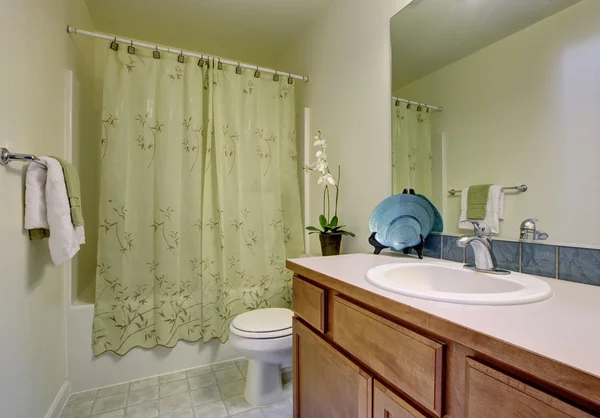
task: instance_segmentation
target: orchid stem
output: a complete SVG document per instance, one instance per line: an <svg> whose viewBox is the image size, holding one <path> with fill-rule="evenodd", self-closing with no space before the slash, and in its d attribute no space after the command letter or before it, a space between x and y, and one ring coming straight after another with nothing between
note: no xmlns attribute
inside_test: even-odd
<svg viewBox="0 0 600 418"><path fill-rule="evenodd" d="M335 212L334 216L338 217L337 216L338 210L339 192L339 188L341 175L341 166L338 166L338 178L336 184L336 189L335 208Z"/></svg>

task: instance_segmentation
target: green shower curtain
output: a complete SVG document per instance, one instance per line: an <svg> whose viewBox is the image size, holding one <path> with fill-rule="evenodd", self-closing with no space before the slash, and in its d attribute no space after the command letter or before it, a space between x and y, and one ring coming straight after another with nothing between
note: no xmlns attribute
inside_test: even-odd
<svg viewBox="0 0 600 418"><path fill-rule="evenodd" d="M394 194L402 193L403 189L413 189L418 193L431 198L432 194L432 158L430 114L424 111L418 111L414 109L408 109L404 106L394 106L392 108L393 115L392 130L392 148L393 190Z"/></svg>
<svg viewBox="0 0 600 418"><path fill-rule="evenodd" d="M178 341L227 340L229 323L239 313L258 308L291 306L291 274L285 267L285 259L302 254L303 238L297 169L294 98L294 85L287 84L287 76L276 82L270 76L254 77L254 71L244 70L238 75L235 67L225 66L220 70L215 60L200 65L189 57L181 64L175 55L163 54L160 59L153 59L152 52L138 49L134 55L122 48L108 53L105 75L101 147L100 222L93 341L95 356L110 350L122 356L134 347L175 346Z"/></svg>

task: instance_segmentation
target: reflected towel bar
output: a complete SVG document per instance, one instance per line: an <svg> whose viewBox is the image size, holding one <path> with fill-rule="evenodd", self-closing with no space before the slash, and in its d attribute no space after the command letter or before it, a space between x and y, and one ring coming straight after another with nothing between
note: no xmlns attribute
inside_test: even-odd
<svg viewBox="0 0 600 418"><path fill-rule="evenodd" d="M519 192L525 192L528 190L528 186L524 184L519 185L507 187L503 187L503 191L510 190L516 190ZM461 189L457 190L458 189L449 189L448 193L453 196L457 194L457 193L461 193L463 191Z"/></svg>
<svg viewBox="0 0 600 418"><path fill-rule="evenodd" d="M44 167L47 167L45 162L39 159L37 156L30 154L11 153L7 148L2 147L0 150L0 165L6 165L11 162L15 161L26 162L32 162Z"/></svg>

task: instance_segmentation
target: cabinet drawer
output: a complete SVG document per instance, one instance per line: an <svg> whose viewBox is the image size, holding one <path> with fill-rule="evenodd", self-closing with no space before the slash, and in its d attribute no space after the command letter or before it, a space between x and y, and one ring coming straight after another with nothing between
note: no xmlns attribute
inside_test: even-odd
<svg viewBox="0 0 600 418"><path fill-rule="evenodd" d="M326 332L325 322L326 318L326 291L299 278L300 277L294 276L293 281L293 309L295 314L303 319L322 333Z"/></svg>
<svg viewBox="0 0 600 418"><path fill-rule="evenodd" d="M333 305L333 323L332 328L334 341L401 391L438 416L442 416L443 376L443 344L423 336L360 307L335 295Z"/></svg>
<svg viewBox="0 0 600 418"><path fill-rule="evenodd" d="M406 402L391 391L378 381L374 381L374 411L373 418L427 418L426 416L420 413Z"/></svg>
<svg viewBox="0 0 600 418"><path fill-rule="evenodd" d="M467 409L469 418L479 418L483 417L506 418L518 417L523 418L593 418L589 414L568 404L563 401L511 377L471 358L467 358L467 376L466 380L467 394Z"/></svg>

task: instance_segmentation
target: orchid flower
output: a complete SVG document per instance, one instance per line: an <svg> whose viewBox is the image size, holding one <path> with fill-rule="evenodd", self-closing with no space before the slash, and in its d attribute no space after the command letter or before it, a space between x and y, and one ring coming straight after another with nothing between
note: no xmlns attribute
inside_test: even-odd
<svg viewBox="0 0 600 418"><path fill-rule="evenodd" d="M315 136L313 145L319 148L315 155L317 160L311 164L304 166L304 170L318 172L319 176L317 182L318 185L324 186L323 203L323 213L319 218L319 223L322 229L311 226L305 228L312 233L347 235L354 236L354 234L348 231L342 230L343 226L338 226L337 210L339 198L339 182L341 170L338 165L338 176L337 181L330 171L325 150L327 146L326 140L322 138L322 132L318 130L318 136ZM329 186L336 187L335 205L334 216L330 219L330 201Z"/></svg>

